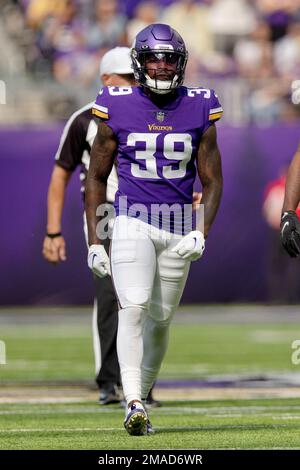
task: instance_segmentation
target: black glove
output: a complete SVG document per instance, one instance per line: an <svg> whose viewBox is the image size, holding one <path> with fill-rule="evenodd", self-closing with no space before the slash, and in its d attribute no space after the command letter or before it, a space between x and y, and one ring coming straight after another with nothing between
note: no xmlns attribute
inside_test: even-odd
<svg viewBox="0 0 300 470"><path fill-rule="evenodd" d="M282 214L280 227L281 231L281 238L282 244L285 249L291 257L298 257L300 253L300 223L298 217L294 211L287 211Z"/></svg>

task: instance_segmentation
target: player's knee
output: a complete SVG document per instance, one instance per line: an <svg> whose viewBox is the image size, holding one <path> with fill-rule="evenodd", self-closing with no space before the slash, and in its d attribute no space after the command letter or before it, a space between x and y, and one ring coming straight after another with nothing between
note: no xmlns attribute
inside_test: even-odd
<svg viewBox="0 0 300 470"><path fill-rule="evenodd" d="M152 345L156 345L156 347L160 350L161 347L163 343L164 345L164 340L168 335L168 333L170 322L171 321L167 320L157 321L150 317L150 322L149 320L146 322L147 328L146 330L148 335L152 338Z"/></svg>
<svg viewBox="0 0 300 470"><path fill-rule="evenodd" d="M144 309L148 309L151 293L151 289L138 289L133 287L131 288L127 288L122 291L119 290L118 295L119 293L119 299L121 304L123 308L132 307L138 307Z"/></svg>
<svg viewBox="0 0 300 470"><path fill-rule="evenodd" d="M174 308L168 305L154 304L152 302L149 311L149 313L151 317L155 322L160 324L162 327L165 326L169 326L171 320L174 313Z"/></svg>
<svg viewBox="0 0 300 470"><path fill-rule="evenodd" d="M120 333L124 333L128 328L135 328L139 329L137 331L141 328L143 315L143 310L139 307L134 306L130 306L130 307L121 308L119 311L118 320L118 337Z"/></svg>

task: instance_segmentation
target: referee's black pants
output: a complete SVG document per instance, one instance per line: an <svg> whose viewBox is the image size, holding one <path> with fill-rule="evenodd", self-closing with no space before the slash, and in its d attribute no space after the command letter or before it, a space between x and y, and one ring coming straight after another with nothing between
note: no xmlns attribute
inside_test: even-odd
<svg viewBox="0 0 300 470"><path fill-rule="evenodd" d="M116 344L118 324L118 305L112 282L111 276L107 276L104 278L99 278L98 276L94 276L94 281L96 298L97 318L97 326L100 343L101 357L101 367L95 379L100 389L112 384L116 384L120 385L120 370L118 361ZM108 239L103 242L108 255L109 253L110 239Z"/></svg>

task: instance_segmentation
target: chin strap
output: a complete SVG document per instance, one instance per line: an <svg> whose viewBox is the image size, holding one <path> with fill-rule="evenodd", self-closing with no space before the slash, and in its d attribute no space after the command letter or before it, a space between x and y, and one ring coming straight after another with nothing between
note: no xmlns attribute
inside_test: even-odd
<svg viewBox="0 0 300 470"><path fill-rule="evenodd" d="M150 78L148 74L146 74L146 81L145 85L149 88L155 93L160 94L166 94L172 91L178 87L178 75L176 74L172 80L164 81Z"/></svg>

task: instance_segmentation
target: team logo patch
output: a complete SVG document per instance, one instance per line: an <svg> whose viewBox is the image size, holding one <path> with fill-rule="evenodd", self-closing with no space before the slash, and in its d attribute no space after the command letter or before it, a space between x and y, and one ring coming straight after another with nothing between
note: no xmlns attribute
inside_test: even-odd
<svg viewBox="0 0 300 470"><path fill-rule="evenodd" d="M161 111L159 111L155 113L157 121L159 122L163 122L165 118L165 112Z"/></svg>

